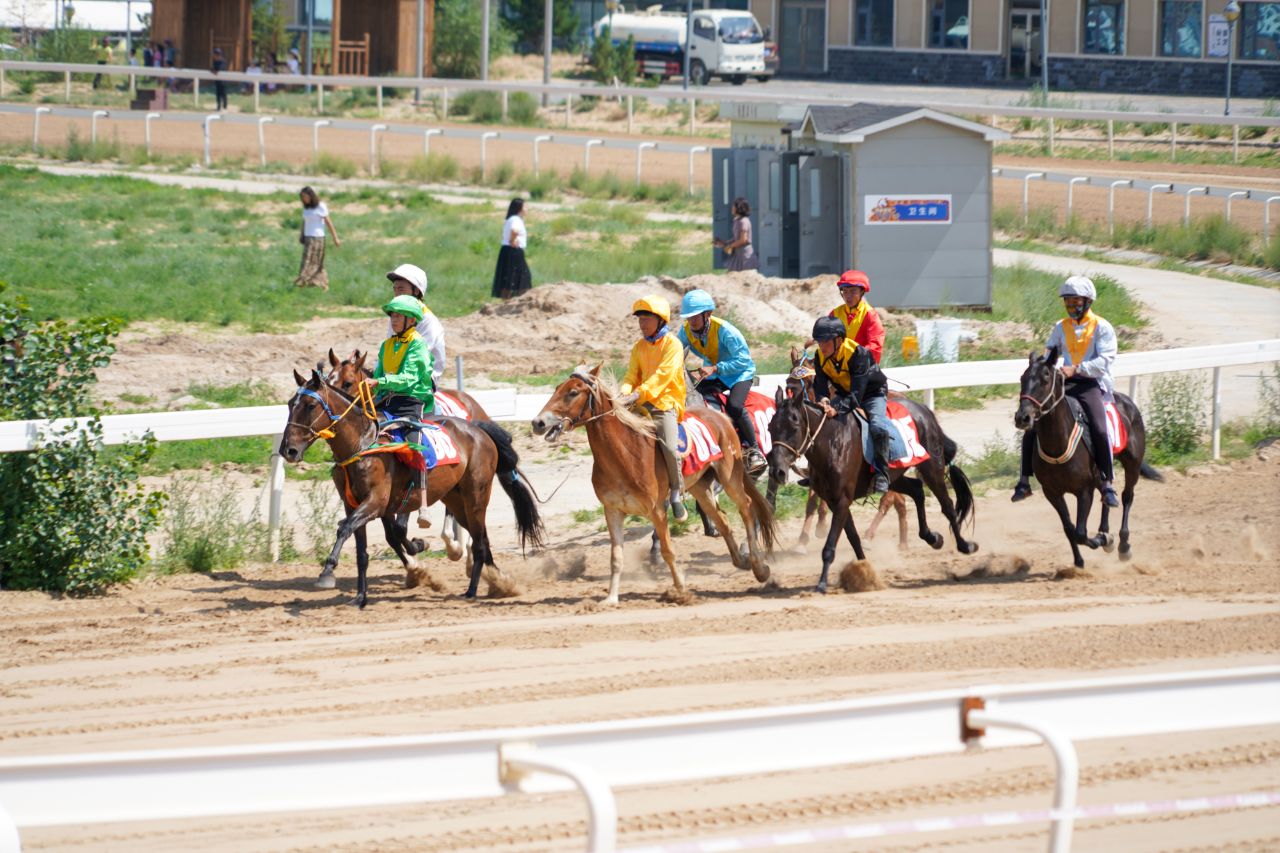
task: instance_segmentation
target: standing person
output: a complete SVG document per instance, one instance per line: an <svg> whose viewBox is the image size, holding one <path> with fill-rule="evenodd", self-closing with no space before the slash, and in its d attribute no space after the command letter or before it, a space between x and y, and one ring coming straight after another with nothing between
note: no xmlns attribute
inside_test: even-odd
<svg viewBox="0 0 1280 853"><path fill-rule="evenodd" d="M1108 321L1092 312L1091 307L1096 298L1096 289L1091 279L1084 276L1071 276L1060 286L1059 293L1068 316L1053 327L1046 345L1046 355L1051 351L1061 352L1063 358L1064 394L1077 400L1087 413L1094 461L1099 475L1101 497L1108 507L1118 507L1120 503L1113 486L1113 458L1106 425L1105 398L1112 394L1114 385L1110 370L1118 351L1117 337L1114 328ZM1023 434L1020 476L1011 500L1017 503L1032 494L1030 480L1035 442L1034 429L1029 429Z"/></svg>
<svg viewBox="0 0 1280 853"><path fill-rule="evenodd" d="M733 201L732 210L734 218L732 237L728 242L715 237L712 244L722 248L729 257L726 267L726 271L738 271L758 269L758 258L755 253L752 241L752 227L749 217L750 209L749 202L743 197L738 197Z"/></svg>
<svg viewBox="0 0 1280 853"><path fill-rule="evenodd" d="M675 520L681 522L689 519L682 495L683 478L678 451L678 422L683 419L686 393L682 348L675 336L669 333L670 305L663 296L651 295L634 302L631 313L637 318L641 338L633 346L627 371L619 388L621 396L615 399L615 405L627 407L638 403L658 426L657 445L668 474L669 502Z"/></svg>
<svg viewBox="0 0 1280 853"><path fill-rule="evenodd" d="M880 364L885 340L885 330L878 314L865 298L870 289L869 277L862 270L849 270L842 274L837 284L843 304L832 310L828 316L840 320L845 327L847 336L871 351L876 363Z"/></svg>
<svg viewBox="0 0 1280 853"><path fill-rule="evenodd" d="M531 275L525 257L525 251L527 244L527 231L523 216L524 200L516 197L509 205L503 228L502 241L494 276L491 294L496 298L507 299L520 295L531 288Z"/></svg>
<svg viewBox="0 0 1280 853"><path fill-rule="evenodd" d="M111 63L113 56L109 36L103 36L100 43L94 45L95 60L96 64L105 66ZM104 74L100 72L94 75L92 82L92 89L98 89L103 78Z"/></svg>
<svg viewBox="0 0 1280 853"><path fill-rule="evenodd" d="M385 276L392 282L393 296L409 295L419 300L423 307L424 317L416 326L417 332L423 339L432 356L433 365L432 376L434 385L433 390L437 388L446 363L445 335L443 327L439 320L425 303L428 281L425 271L413 264L402 264ZM389 334L393 333L389 325Z"/></svg>
<svg viewBox="0 0 1280 853"><path fill-rule="evenodd" d="M298 49L296 47L289 50L287 63L288 73L294 75L300 75L301 69Z"/></svg>
<svg viewBox="0 0 1280 853"><path fill-rule="evenodd" d="M216 110L221 111L227 109L227 90L225 82L219 78L215 80ZM211 70L214 75L226 70L227 66L222 48L214 47L212 54Z"/></svg>
<svg viewBox="0 0 1280 853"><path fill-rule="evenodd" d="M324 267L326 225L332 235L335 248L341 247L341 241L329 216L329 211L312 188L308 186L300 190L300 197L303 207L303 218L300 241L303 246L303 255L299 274L293 282L298 286L313 286L328 290L328 277Z"/></svg>
<svg viewBox="0 0 1280 853"><path fill-rule="evenodd" d="M421 423L424 411L434 410L434 394L432 377L432 356L415 327L423 318L421 303L413 296L403 295L394 298L382 308L391 320L392 334L381 346L371 379L364 380L378 399L378 407L392 418L404 418ZM427 473L425 467L420 473L418 485L421 490L421 500L416 524L422 529L431 526L427 516ZM421 430L409 428L405 430L406 441L421 445Z"/></svg>
<svg viewBox="0 0 1280 853"><path fill-rule="evenodd" d="M865 414L872 441L874 477L872 491L883 495L889 488L889 455L892 438L887 415L887 380L868 349L845 335L844 325L832 317L821 317L815 324L812 335L819 349L815 356L815 372L813 388L819 404L828 417L845 416L855 408L861 408Z"/></svg>
<svg viewBox="0 0 1280 853"><path fill-rule="evenodd" d="M744 407L756 370L747 343L741 332L729 322L711 315L716 306L711 296L704 290L694 289L683 297L680 308L680 317L686 321L677 332L677 338L685 348L695 350L705 365L693 374L698 392L705 397L726 394L725 413L734 425L744 450L744 460L749 475L756 476L768 465L759 448L758 438L751 416Z"/></svg>
<svg viewBox="0 0 1280 853"><path fill-rule="evenodd" d="M149 44L144 47L142 54L142 63L144 67L153 67L153 61L154 52L152 46Z"/></svg>

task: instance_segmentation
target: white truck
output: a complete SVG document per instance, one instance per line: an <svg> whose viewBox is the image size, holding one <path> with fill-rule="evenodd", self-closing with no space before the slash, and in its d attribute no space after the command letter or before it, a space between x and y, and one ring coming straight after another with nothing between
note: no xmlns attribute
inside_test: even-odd
<svg viewBox="0 0 1280 853"><path fill-rule="evenodd" d="M614 45L622 45L630 35L634 40L638 71L646 76L656 76L663 80L684 75L685 42L689 39L690 83L704 86L713 77L719 77L739 86L752 76L765 83L774 71L765 64L765 37L751 12L721 9L694 11L691 27L685 14L674 12L662 12L660 6L652 6L642 11L625 12L620 5L617 11L600 19L593 27L594 36L599 39L608 28Z"/></svg>

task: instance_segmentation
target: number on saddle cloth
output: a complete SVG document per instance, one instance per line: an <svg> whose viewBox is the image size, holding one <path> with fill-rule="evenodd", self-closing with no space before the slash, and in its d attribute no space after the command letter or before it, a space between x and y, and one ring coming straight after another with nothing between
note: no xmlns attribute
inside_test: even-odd
<svg viewBox="0 0 1280 853"><path fill-rule="evenodd" d="M920 442L915 424L907 408L895 400L888 400L886 407L890 427L889 468L894 469L907 469L917 466L931 457L928 451ZM859 422L863 448L864 459L869 466L876 456L866 418L856 409L854 413Z"/></svg>
<svg viewBox="0 0 1280 853"><path fill-rule="evenodd" d="M1106 431L1113 455L1118 455L1127 447L1128 433L1126 426L1117 409L1112 395L1105 395L1104 400L1104 412L1106 420ZM1075 398L1067 397L1067 403L1072 415L1083 431L1082 437L1088 451L1092 454L1092 439L1089 429L1090 425L1087 411Z"/></svg>
<svg viewBox="0 0 1280 853"><path fill-rule="evenodd" d="M723 457L723 452L709 427L695 416L687 416L685 420L678 424L677 454L682 460L682 472L686 477L701 470L709 464Z"/></svg>

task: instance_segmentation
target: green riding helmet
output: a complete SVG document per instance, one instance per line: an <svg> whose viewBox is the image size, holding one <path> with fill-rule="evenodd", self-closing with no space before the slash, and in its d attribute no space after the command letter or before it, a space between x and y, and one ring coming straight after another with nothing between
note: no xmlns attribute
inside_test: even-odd
<svg viewBox="0 0 1280 853"><path fill-rule="evenodd" d="M417 322L421 322L424 318L423 304L416 298L407 294L397 296L381 308L388 315L397 313L410 318Z"/></svg>

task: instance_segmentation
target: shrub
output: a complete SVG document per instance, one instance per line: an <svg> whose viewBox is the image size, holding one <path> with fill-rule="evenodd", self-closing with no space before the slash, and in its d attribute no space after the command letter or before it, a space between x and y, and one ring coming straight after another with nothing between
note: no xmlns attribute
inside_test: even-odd
<svg viewBox="0 0 1280 853"><path fill-rule="evenodd" d="M436 26L433 55L437 76L444 77L475 78L479 76L481 37L481 6L471 0L438 0L436 7ZM501 15L490 15L489 60L505 55L510 51L513 40L512 32Z"/></svg>
<svg viewBox="0 0 1280 853"><path fill-rule="evenodd" d="M96 380L94 371L108 365L120 324L116 321L85 319L72 324L61 321L35 323L21 299L0 308L0 420L90 417L85 429L42 430L39 450L3 455L0 465L0 588L41 590L74 594L92 594L134 577L148 559L147 533L156 526L165 495L146 491L137 483L139 467L153 454L155 445L150 435L109 455L102 452L102 428L88 390Z"/></svg>
<svg viewBox="0 0 1280 853"><path fill-rule="evenodd" d="M537 98L528 92L514 92L509 95L508 116L511 122L518 125L529 126L539 124L539 106Z"/></svg>
<svg viewBox="0 0 1280 853"><path fill-rule="evenodd" d="M1153 380L1143 412L1151 455L1157 461L1164 461L1191 453L1198 448L1205 430L1205 383L1203 378L1185 373L1170 373L1157 375Z"/></svg>
<svg viewBox="0 0 1280 853"><path fill-rule="evenodd" d="M426 157L419 156L409 163L405 170L405 177L411 180L423 182L433 182L457 179L459 172L459 166L456 160L448 155L433 153Z"/></svg>
<svg viewBox="0 0 1280 853"><path fill-rule="evenodd" d="M610 28L606 26L602 30L592 47L589 59L592 77L596 82L606 85L612 85L615 81L622 85L629 85L635 80L637 68L635 53L635 39L630 35L621 45L614 45Z"/></svg>
<svg viewBox="0 0 1280 853"><path fill-rule="evenodd" d="M468 90L459 95L451 104L451 111L460 116L466 115L481 123L497 123L502 119L501 100L499 93L492 91Z"/></svg>
<svg viewBox="0 0 1280 853"><path fill-rule="evenodd" d="M336 177L342 179L349 179L355 176L358 170L356 165L352 160L326 152L320 152L316 159L314 168L317 173Z"/></svg>
<svg viewBox="0 0 1280 853"><path fill-rule="evenodd" d="M170 501L162 530L164 542L163 554L157 562L157 569L164 573L205 572L238 566L248 559L263 561L270 559L269 528L262 520L256 505L247 519L241 517L235 490L224 476L202 487L189 479L183 480L175 477L170 480ZM292 526L282 522L280 532L280 554L283 559L294 559L298 556ZM213 500L203 500L197 491L207 492Z"/></svg>

